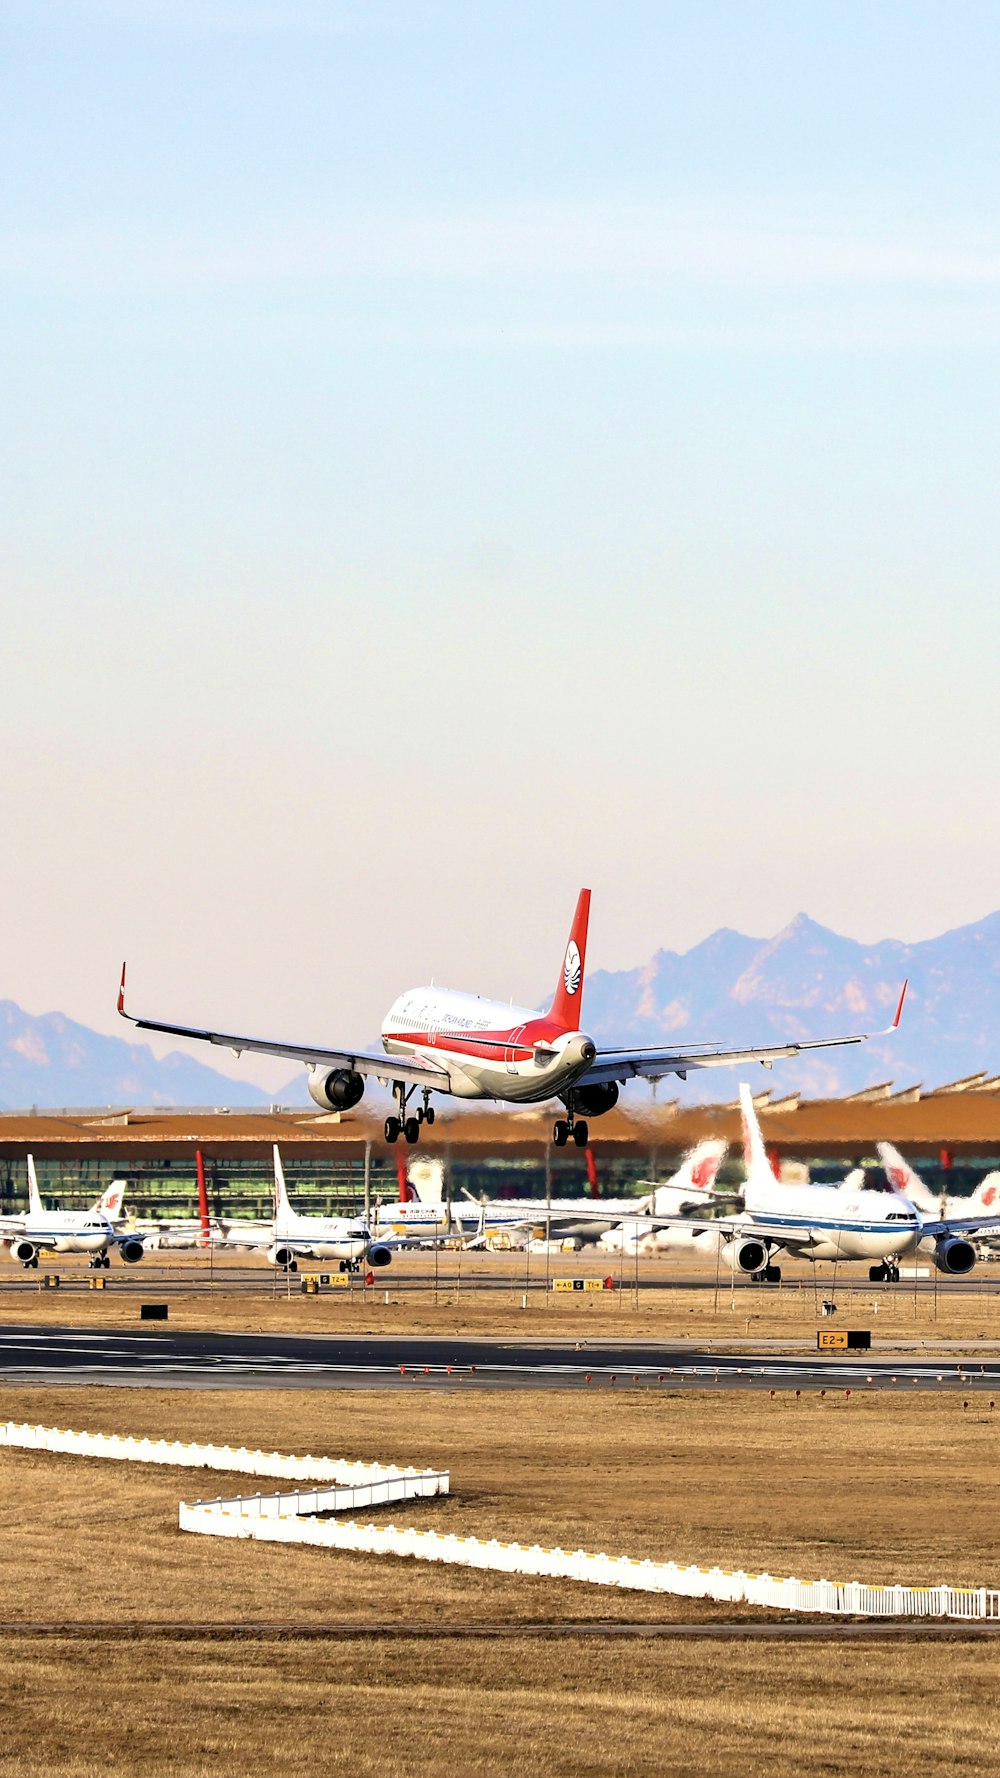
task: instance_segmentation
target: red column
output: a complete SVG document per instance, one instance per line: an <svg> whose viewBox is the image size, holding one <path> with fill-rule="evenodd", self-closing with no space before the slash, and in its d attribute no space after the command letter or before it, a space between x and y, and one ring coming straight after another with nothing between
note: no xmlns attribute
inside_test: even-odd
<svg viewBox="0 0 1000 1778"><path fill-rule="evenodd" d="M594 1198L600 1197L600 1189L595 1160L592 1148L588 1145L585 1150L586 1167L589 1186L589 1195Z"/></svg>
<svg viewBox="0 0 1000 1778"><path fill-rule="evenodd" d="M407 1157L405 1149L397 1148L395 1157L397 1172L399 1200L402 1204L408 1202L410 1194L407 1179Z"/></svg>
<svg viewBox="0 0 1000 1778"><path fill-rule="evenodd" d="M940 1163L942 1168L947 1171L951 1169L953 1162L952 1151L947 1147L943 1147L940 1152Z"/></svg>
<svg viewBox="0 0 1000 1778"><path fill-rule="evenodd" d="M210 1219L204 1162L202 1153L200 1149L195 1154L198 1191L199 1214L201 1225L201 1245L206 1246L210 1245Z"/></svg>

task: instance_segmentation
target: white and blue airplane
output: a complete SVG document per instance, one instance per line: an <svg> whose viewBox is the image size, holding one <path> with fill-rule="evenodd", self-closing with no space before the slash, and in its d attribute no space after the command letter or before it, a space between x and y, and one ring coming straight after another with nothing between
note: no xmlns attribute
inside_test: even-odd
<svg viewBox="0 0 1000 1778"><path fill-rule="evenodd" d="M976 1265L977 1253L970 1236L997 1226L996 1211L956 1217L925 1214L898 1188L883 1192L783 1184L775 1178L767 1155L749 1086L740 1086L746 1175L743 1212L700 1222L684 1218L688 1241L698 1228L718 1239L721 1259L732 1271L772 1282L780 1279L779 1255L818 1261L868 1261L871 1281L898 1280L900 1259L925 1250L938 1270L949 1276L966 1275Z"/></svg>
<svg viewBox="0 0 1000 1778"><path fill-rule="evenodd" d="M426 1239L374 1232L363 1217L301 1215L294 1210L289 1199L279 1148L273 1145L274 1186L274 1214L271 1223L259 1223L243 1228L232 1222L224 1234L212 1236L217 1245L246 1247L263 1251L269 1263L288 1272L297 1272L300 1261L337 1262L340 1271L357 1271L363 1263L375 1269L389 1265L397 1248L428 1246Z"/></svg>
<svg viewBox="0 0 1000 1778"><path fill-rule="evenodd" d="M33 1157L30 1153L27 1157L28 1191L27 1215L16 1214L0 1216L0 1241L6 1246L11 1258L21 1263L26 1269L37 1269L40 1253L88 1254L92 1268L107 1268L110 1263L110 1253L116 1249L125 1263L135 1263L144 1257L145 1247L141 1237L130 1230L119 1230L116 1225L121 1212L126 1182L116 1179L92 1208L84 1211L46 1210L42 1204Z"/></svg>

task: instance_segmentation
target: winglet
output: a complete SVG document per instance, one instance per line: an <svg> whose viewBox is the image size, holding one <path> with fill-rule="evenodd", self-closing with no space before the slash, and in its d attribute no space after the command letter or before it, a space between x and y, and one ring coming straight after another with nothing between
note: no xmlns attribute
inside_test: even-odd
<svg viewBox="0 0 1000 1778"><path fill-rule="evenodd" d="M903 1007L908 987L908 978L904 980L900 994L894 1018L889 1029L893 1031L897 1029L900 1023Z"/></svg>
<svg viewBox="0 0 1000 1778"><path fill-rule="evenodd" d="M123 962L121 973L120 983L117 1001L117 1010L120 1015L127 1018L129 1016L125 1010L125 996L126 964Z"/></svg>

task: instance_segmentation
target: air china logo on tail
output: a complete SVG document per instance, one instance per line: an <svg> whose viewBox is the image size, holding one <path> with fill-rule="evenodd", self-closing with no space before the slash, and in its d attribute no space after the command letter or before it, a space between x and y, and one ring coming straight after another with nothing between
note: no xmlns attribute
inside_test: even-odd
<svg viewBox="0 0 1000 1778"><path fill-rule="evenodd" d="M571 940L568 945L564 964L563 977L564 984L567 994L573 995L578 991L581 975L581 967L580 954L575 940Z"/></svg>
<svg viewBox="0 0 1000 1778"><path fill-rule="evenodd" d="M714 1156L709 1156L699 1162L692 1168L691 1177L692 1185L700 1189L707 1189L712 1186L720 1164L719 1160Z"/></svg>

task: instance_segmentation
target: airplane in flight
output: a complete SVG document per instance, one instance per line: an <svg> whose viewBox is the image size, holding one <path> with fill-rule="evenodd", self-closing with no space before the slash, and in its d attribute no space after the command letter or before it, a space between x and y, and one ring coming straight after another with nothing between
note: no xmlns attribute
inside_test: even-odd
<svg viewBox="0 0 1000 1778"><path fill-rule="evenodd" d="M721 1260L733 1271L771 1282L780 1281L781 1269L774 1261L782 1253L811 1260L868 1260L871 1281L898 1281L900 1258L928 1249L936 1269L948 1275L966 1275L976 1265L977 1253L970 1236L996 1224L996 1212L960 1217L923 1216L901 1189L884 1192L832 1190L826 1186L797 1186L778 1182L770 1166L749 1086L740 1084L746 1178L743 1190L745 1210L732 1217L722 1216L699 1225L719 1241ZM698 1224L686 1218L684 1227L691 1232Z"/></svg>
<svg viewBox="0 0 1000 1778"><path fill-rule="evenodd" d="M244 1051L288 1057L305 1064L309 1094L324 1111L346 1110L360 1102L369 1075L392 1088L397 1112L385 1120L385 1141L417 1144L422 1124L434 1124L433 1094L522 1105L559 1099L567 1115L555 1118L551 1140L559 1148L572 1139L581 1148L590 1140L587 1120L606 1114L618 1101L621 1084L637 1077L656 1080L673 1073L683 1079L693 1070L755 1061L764 1065L811 1050L861 1043L873 1036L886 1036L898 1026L906 989L904 982L894 1019L886 1031L734 1049L716 1043L644 1048L601 1048L580 1025L590 907L590 890L580 892L553 999L546 1013L431 985L406 991L392 1004L381 1028L381 1053L261 1039L131 1015L125 1009L125 966L122 970L117 1011L137 1027Z"/></svg>
<svg viewBox="0 0 1000 1778"><path fill-rule="evenodd" d="M119 1231L115 1226L121 1211L126 1184L125 1180L115 1180L90 1211L48 1211L42 1205L33 1155L27 1155L28 1190L28 1210L26 1215L13 1214L0 1217L0 1241L5 1244L11 1257L28 1269L38 1269L39 1253L89 1254L91 1268L108 1268L111 1250L117 1249L125 1263L135 1263L143 1258L145 1250L142 1238L128 1231Z"/></svg>

